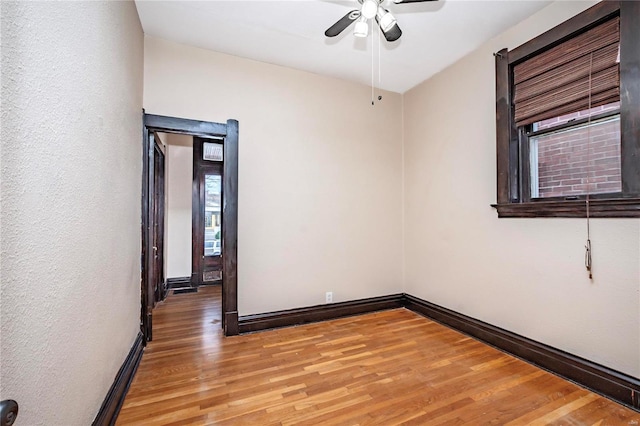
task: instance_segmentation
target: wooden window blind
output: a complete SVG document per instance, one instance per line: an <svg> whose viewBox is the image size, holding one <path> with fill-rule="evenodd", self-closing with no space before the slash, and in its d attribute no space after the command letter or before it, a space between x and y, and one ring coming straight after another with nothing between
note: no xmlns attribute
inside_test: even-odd
<svg viewBox="0 0 640 426"><path fill-rule="evenodd" d="M617 61L620 39L620 18L616 17L518 64L513 67L515 119L517 127L569 113L589 109L589 87L591 86L591 108L618 101L620 97L619 65ZM591 84L588 81L591 74Z"/></svg>

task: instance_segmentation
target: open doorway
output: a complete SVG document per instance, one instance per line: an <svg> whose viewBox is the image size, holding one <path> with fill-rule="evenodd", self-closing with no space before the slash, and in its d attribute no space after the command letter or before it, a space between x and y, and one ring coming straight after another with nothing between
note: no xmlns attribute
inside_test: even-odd
<svg viewBox="0 0 640 426"><path fill-rule="evenodd" d="M204 143L214 144L224 160L206 164L202 177L196 175L194 166L192 194L192 203L201 202L192 212L192 223L202 228L201 237L192 238L192 269L189 275L189 284L196 287L206 282L208 278L219 277L222 287L222 324L225 336L238 334L237 289L237 218L238 182L238 121L229 120L224 124L148 114L144 114L143 146L142 249L142 304L141 329L147 340L152 340L152 325L153 307L166 293L166 286L158 291L158 262L155 255L158 241L163 237L158 235L160 227L164 233L164 224L160 224L155 213L161 208L159 199L165 200L164 187L160 188L155 184L159 182L158 171L159 155L155 146L160 133L171 135L181 134L191 138L194 142L193 149L194 155L204 155ZM218 226L206 226L208 215L215 221L215 194L209 201L211 215L206 212L207 199L206 194L207 178L213 184L218 183ZM160 268L169 276L168 265L163 263ZM214 245L210 248L204 245L210 245L212 240ZM216 250L216 235L219 242ZM200 262L194 262L197 255Z"/></svg>
<svg viewBox="0 0 640 426"><path fill-rule="evenodd" d="M193 136L180 134L158 133L160 138L166 147L166 219L165 260L166 292L168 293L173 290L191 288L192 238L192 183Z"/></svg>
<svg viewBox="0 0 640 426"><path fill-rule="evenodd" d="M223 266L222 246L223 238L222 208L224 169L224 140L217 138L211 139L176 133L158 133L156 138L162 141L166 151L166 221L165 260L166 292L170 291L184 293L197 290L201 285L221 285Z"/></svg>

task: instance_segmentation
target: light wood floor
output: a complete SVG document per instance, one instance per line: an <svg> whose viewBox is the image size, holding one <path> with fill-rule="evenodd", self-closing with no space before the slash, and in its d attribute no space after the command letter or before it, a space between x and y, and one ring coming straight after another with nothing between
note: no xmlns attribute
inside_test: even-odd
<svg viewBox="0 0 640 426"><path fill-rule="evenodd" d="M220 327L220 288L210 287L191 294L170 295L154 312L154 340L147 348L118 419L118 425L207 425L211 424L260 425L282 424L331 425L404 424L427 425L487 424L504 425L554 424L561 425L640 425L640 414L411 312L401 309L223 339Z"/></svg>

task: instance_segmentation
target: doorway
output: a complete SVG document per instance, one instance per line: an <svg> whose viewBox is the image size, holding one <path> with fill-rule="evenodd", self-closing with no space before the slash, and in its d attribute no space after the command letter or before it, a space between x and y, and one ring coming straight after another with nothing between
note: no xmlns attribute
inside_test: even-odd
<svg viewBox="0 0 640 426"><path fill-rule="evenodd" d="M206 253L212 253L211 259L204 259L205 237L204 232L201 241L202 254L199 269L193 269L191 273L198 271L200 285L204 273L216 272L216 268L221 273L222 293L222 315L223 331L226 336L238 334L237 292L237 225L238 203L238 121L229 119L225 124L149 114L143 113L143 146L142 235L141 329L147 341L152 340L153 309L156 303L165 296L164 284L159 291L157 285L159 275L156 271L162 271L163 251L157 244L160 239L159 233L164 231L164 218L155 213L164 208L164 174L160 178L158 169L161 163L164 168L164 154L160 147L156 149L154 132L175 133L189 135L207 142L213 142L221 148L224 161L210 168L208 172L203 174L204 191L207 177L214 183L219 181L219 254L213 255L216 250L215 238L216 234L215 227L211 225L207 246L213 241L213 247ZM205 229L206 211L200 222ZM197 252L194 246L193 255ZM160 250L159 256L154 254Z"/></svg>

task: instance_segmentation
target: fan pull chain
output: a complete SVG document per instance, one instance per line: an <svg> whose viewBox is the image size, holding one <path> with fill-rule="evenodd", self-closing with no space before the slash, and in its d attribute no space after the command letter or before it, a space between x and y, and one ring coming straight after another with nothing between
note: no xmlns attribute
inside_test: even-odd
<svg viewBox="0 0 640 426"><path fill-rule="evenodd" d="M380 90L381 86L381 35L381 29L379 25L377 25L378 31L377 29L378 35L378 87ZM381 100L381 98L379 95L379 100Z"/></svg>
<svg viewBox="0 0 640 426"><path fill-rule="evenodd" d="M375 86L374 83L375 79L374 74L374 63L375 45L374 45L376 38L378 45L378 89L380 89L381 83L381 28L377 25L373 25L374 19L372 22L372 28L375 26L377 30L377 37L375 36L373 28L371 32L372 36L372 43L371 68L371 103L373 107L375 104L375 94L374 90ZM378 94L377 99L378 101L382 100L382 96Z"/></svg>
<svg viewBox="0 0 640 426"><path fill-rule="evenodd" d="M375 97L374 90L374 48L375 38L373 29L373 25L371 25L372 30L371 31L372 36L371 61L371 106L375 105L374 100L374 95Z"/></svg>
<svg viewBox="0 0 640 426"><path fill-rule="evenodd" d="M591 115L592 93L591 95L592 87L592 75L593 53L590 54L589 77L589 94L588 107L589 109L587 125L587 177L586 181L587 185L586 200L586 215L587 237L585 248L585 267L589 274L589 279L593 280L592 267L592 255L590 235L590 182L591 162L590 158L591 138L590 134L591 132Z"/></svg>

